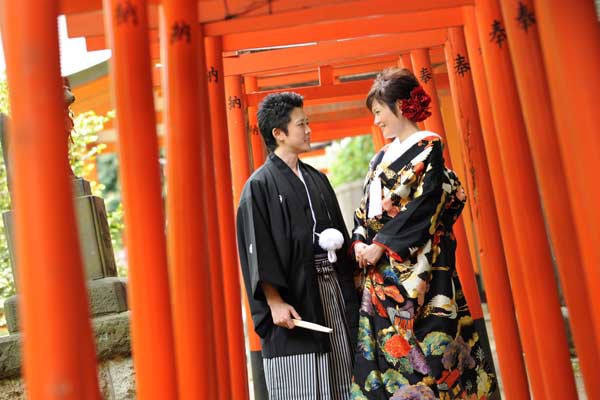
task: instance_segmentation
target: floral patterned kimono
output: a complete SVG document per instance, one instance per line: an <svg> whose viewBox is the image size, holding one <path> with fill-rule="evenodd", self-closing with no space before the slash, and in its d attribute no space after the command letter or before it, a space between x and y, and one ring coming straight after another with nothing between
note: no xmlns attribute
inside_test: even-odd
<svg viewBox="0 0 600 400"><path fill-rule="evenodd" d="M397 139L373 157L364 187L364 196L355 214L354 240L369 244L376 242L385 247L386 252L377 264L360 273L358 281L362 294L359 322L359 330L351 399L486 399L495 389L495 376L482 348L462 291L455 267L456 242L451 228L464 207L461 184L453 171L445 168L439 135L421 130L401 142Z"/></svg>

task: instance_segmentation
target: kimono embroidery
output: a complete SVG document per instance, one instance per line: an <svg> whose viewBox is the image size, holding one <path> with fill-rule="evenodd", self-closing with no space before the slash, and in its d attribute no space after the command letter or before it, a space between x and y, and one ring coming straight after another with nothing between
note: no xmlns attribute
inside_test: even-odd
<svg viewBox="0 0 600 400"><path fill-rule="evenodd" d="M362 275L360 291L359 332L351 399L355 400L401 398L441 399L485 399L495 390L496 382L491 363L487 358L479 342L479 337L462 292L455 266L455 240L451 229L464 207L460 183L454 172L445 168L440 138L420 131L412 146L382 166L386 157L380 153L374 157L364 187L364 196L355 214L355 228L353 232L353 242L376 243L386 248L386 254ZM372 199L369 187L375 176L381 180L382 213L371 218L366 211Z"/></svg>

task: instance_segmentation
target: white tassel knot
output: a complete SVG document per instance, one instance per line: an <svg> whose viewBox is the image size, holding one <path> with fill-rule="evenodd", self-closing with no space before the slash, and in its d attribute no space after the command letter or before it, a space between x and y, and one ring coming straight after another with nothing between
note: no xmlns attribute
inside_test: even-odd
<svg viewBox="0 0 600 400"><path fill-rule="evenodd" d="M338 250L343 246L344 242L344 238L342 233L338 230L334 228L329 228L318 234L319 238L318 242L320 247L328 252L328 259L331 264L337 261L336 250Z"/></svg>

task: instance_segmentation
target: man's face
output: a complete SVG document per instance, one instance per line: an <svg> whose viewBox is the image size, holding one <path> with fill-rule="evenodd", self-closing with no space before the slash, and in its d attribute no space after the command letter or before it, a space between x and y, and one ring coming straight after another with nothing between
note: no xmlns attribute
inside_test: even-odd
<svg viewBox="0 0 600 400"><path fill-rule="evenodd" d="M278 144L281 149L291 153L298 154L310 151L310 135L311 131L308 120L302 107L298 107L293 109L290 115L290 121L287 126L288 131L287 135L283 132L278 130L277 137Z"/></svg>

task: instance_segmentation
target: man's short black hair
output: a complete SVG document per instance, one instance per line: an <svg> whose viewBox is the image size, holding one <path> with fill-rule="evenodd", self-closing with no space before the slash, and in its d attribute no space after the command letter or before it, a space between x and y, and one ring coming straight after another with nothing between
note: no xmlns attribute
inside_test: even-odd
<svg viewBox="0 0 600 400"><path fill-rule="evenodd" d="M294 108L303 107L303 97L297 93L291 92L282 92L267 95L259 105L257 116L259 128L267 149L271 152L277 148L277 144L273 134L273 129L278 128L287 134L287 126L291 119L291 113Z"/></svg>

